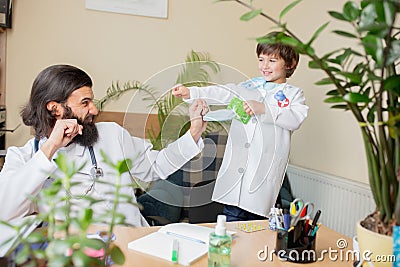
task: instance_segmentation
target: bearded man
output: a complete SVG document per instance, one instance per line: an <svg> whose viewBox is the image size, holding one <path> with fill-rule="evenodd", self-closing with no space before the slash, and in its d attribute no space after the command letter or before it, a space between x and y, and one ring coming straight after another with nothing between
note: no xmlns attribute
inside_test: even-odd
<svg viewBox="0 0 400 267"><path fill-rule="evenodd" d="M59 194L68 194L75 201L87 201L86 196L104 200L92 206L94 213L101 212L112 207L113 198L106 194L113 189L106 182L114 184L117 177L111 175L116 172L108 165L101 161L101 150L105 153L111 162L115 162L125 159L130 159L133 163L129 173L124 173L121 178L121 184L130 184L132 176L147 182L158 179L165 179L199 153L203 147L201 135L207 125L201 118L209 110L204 100L197 100L190 108L191 126L187 133L167 147L159 151L152 150L152 145L144 140L130 135L127 130L113 122L104 122L94 123L94 117L99 113L93 101L92 81L87 73L76 67L68 65L54 65L48 67L39 73L32 86L30 99L21 112L22 119L25 125L33 127L35 136L22 147L12 146L8 148L3 168L0 174L0 220L8 221L14 219L23 217L40 211L45 207L37 207L30 196L37 196L43 188L52 180L48 177L63 177L54 160L60 153L64 153L69 162L76 162L78 167L81 163L87 162L72 179L78 184L69 190L64 189ZM125 215L127 224L138 226L148 226L137 206L121 203L117 211ZM121 193L132 197L132 202L136 200L132 187L124 187Z"/></svg>

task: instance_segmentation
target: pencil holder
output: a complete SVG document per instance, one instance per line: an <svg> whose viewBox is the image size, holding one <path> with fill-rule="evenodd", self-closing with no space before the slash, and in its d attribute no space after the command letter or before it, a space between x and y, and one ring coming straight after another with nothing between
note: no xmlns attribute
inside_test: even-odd
<svg viewBox="0 0 400 267"><path fill-rule="evenodd" d="M301 263L307 263L316 261L318 257L315 250L316 246L316 233L312 236L308 235L308 233L305 233L304 228L301 224L297 224L294 228L288 231L279 229L277 232L275 252L280 259L292 262Z"/></svg>

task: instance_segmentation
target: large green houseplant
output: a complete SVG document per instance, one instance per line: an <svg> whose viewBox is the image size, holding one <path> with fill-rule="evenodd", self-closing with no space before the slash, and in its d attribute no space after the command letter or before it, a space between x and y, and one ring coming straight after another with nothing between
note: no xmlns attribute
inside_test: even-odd
<svg viewBox="0 0 400 267"><path fill-rule="evenodd" d="M368 169L370 186L376 205L376 211L363 220L362 225L370 230L387 235L391 235L392 226L400 223L400 200L398 176L396 174L400 164L400 76L396 68L400 62L400 31L398 26L400 7L400 2L396 0L365 0L358 2L349 1L344 4L342 11L329 11L330 16L337 20L348 23L351 27L352 31L338 29L334 31L337 35L350 39L352 43L357 42L360 46L354 47L349 44L343 47L333 47L331 52L318 56L313 43L330 22L322 24L315 32L310 40L304 41L291 30L283 18L291 9L301 2L301 0L294 1L282 10L277 20L260 9L255 7L253 1L229 0L220 0L216 2L233 1L245 6L251 10L242 16L241 20L247 21L255 17L261 16L277 26L279 34L268 38L264 37L257 38L259 42L281 42L295 47L299 53L309 58L309 68L318 69L325 74L325 78L315 83L319 85L331 86L332 90L327 92L325 102L331 104L333 109L340 109L351 112L359 125L365 147Z"/></svg>

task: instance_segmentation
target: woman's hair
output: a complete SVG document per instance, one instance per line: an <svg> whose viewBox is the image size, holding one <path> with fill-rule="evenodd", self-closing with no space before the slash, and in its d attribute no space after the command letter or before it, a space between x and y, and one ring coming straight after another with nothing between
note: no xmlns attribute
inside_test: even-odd
<svg viewBox="0 0 400 267"><path fill-rule="evenodd" d="M288 45L283 44L278 41L273 43L265 43L261 42L257 44L256 51L258 57L263 54L270 55L274 55L279 57L283 59L287 68L286 77L287 78L291 77L295 70L298 64L299 60L299 55L294 48ZM278 34L282 34L287 37L289 36L280 32L271 32L264 37L273 40Z"/></svg>
<svg viewBox="0 0 400 267"><path fill-rule="evenodd" d="M71 93L77 89L86 86L92 88L92 79L82 70L73 66L67 65L54 65L48 67L39 73L34 81L32 86L30 98L27 104L22 109L20 113L23 121L25 125L30 126L34 128L36 138L40 138L48 136L55 124L56 120L52 112L47 109L47 104L51 101L62 103L66 102Z"/></svg>

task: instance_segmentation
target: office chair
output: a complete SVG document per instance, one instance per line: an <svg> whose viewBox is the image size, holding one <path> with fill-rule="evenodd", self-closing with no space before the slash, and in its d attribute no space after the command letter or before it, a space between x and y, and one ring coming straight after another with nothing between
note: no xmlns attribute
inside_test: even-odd
<svg viewBox="0 0 400 267"><path fill-rule="evenodd" d="M188 215L189 223L201 223L216 222L218 214L222 214L223 208L223 204L216 202L212 201L211 198L215 184L215 180L206 180L195 184L190 191L190 197Z"/></svg>

